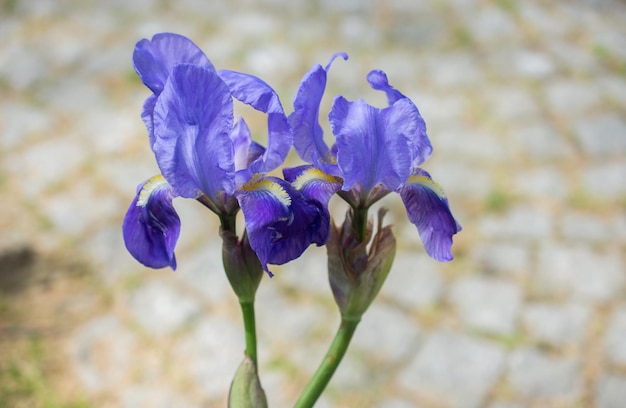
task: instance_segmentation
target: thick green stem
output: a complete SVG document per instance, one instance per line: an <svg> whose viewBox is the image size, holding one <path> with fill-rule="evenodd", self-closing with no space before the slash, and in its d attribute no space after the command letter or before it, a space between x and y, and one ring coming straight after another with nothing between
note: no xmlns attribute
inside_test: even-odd
<svg viewBox="0 0 626 408"><path fill-rule="evenodd" d="M254 302L240 302L244 323L245 337L245 341L246 345L245 350L246 355L249 356L254 363L255 367L258 367L257 360L257 350L256 327L254 306Z"/></svg>
<svg viewBox="0 0 626 408"><path fill-rule="evenodd" d="M360 242L364 242L366 238L367 226L368 208L364 207L357 207L353 209L353 226L358 237Z"/></svg>
<svg viewBox="0 0 626 408"><path fill-rule="evenodd" d="M295 405L294 408L312 408L326 387L333 375L345 354L358 324L360 320L347 320L342 318L342 322L324 359L302 393Z"/></svg>

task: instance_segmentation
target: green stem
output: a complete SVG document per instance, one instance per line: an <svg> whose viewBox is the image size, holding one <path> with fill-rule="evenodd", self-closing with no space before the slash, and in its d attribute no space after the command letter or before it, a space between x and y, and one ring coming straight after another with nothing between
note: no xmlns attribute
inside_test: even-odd
<svg viewBox="0 0 626 408"><path fill-rule="evenodd" d="M302 393L295 405L294 408L306 408L313 407L315 403L326 387L345 354L358 324L360 320L349 320L342 318L340 326L330 346L324 359Z"/></svg>
<svg viewBox="0 0 626 408"><path fill-rule="evenodd" d="M245 350L247 356L249 356L254 363L255 367L258 367L257 360L257 350L256 329L254 305L253 301L249 302L240 302L244 322L245 338L246 347Z"/></svg>
<svg viewBox="0 0 626 408"><path fill-rule="evenodd" d="M360 241L361 242L365 241L366 236L367 226L368 208L364 207L354 207L353 210L353 227Z"/></svg>

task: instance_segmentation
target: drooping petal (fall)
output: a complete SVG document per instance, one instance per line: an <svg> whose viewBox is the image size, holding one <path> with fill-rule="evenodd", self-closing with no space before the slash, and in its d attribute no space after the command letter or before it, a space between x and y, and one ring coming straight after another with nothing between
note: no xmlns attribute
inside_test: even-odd
<svg viewBox="0 0 626 408"><path fill-rule="evenodd" d="M157 95L163 90L168 77L176 64L186 63L204 67L213 70L215 70L212 64L200 48L189 39L179 34L167 33L160 33L153 36L152 40L144 39L140 40L136 45L133 54L133 64L136 71L145 85Z"/></svg>
<svg viewBox="0 0 626 408"><path fill-rule="evenodd" d="M267 123L268 129L268 145L263 154L247 166L252 173L264 173L275 169L283 163L293 144L293 134L278 95L269 85L257 77L247 74L226 70L220 70L218 74L228 86L233 97L242 102L251 106L255 109L268 115Z"/></svg>
<svg viewBox="0 0 626 408"><path fill-rule="evenodd" d="M273 177L255 177L237 191L237 197L244 215L246 228L251 246L256 253L264 269L270 274L267 264L283 264L299 257L310 244L324 245L328 237L330 216L327 210L317 201L307 199L286 181Z"/></svg>
<svg viewBox="0 0 626 408"><path fill-rule="evenodd" d="M403 98L387 108L379 109L367 104L362 100L350 102L341 96L337 96L329 114L330 123L337 141L337 161L344 180L343 190L348 190L359 184L365 192L371 191L376 185L381 184L389 190L394 190L403 184L411 174L412 148L411 137L419 125L419 114L413 103Z"/></svg>
<svg viewBox="0 0 626 408"><path fill-rule="evenodd" d="M294 112L289 116L289 121L293 129L294 135L294 147L299 156L305 161L312 164L319 165L318 161L323 162L329 162L332 155L323 138L323 131L319 123L319 114L320 104L326 87L327 77L327 73L332 63L337 57L341 57L345 60L349 59L346 53L338 53L333 55L325 68L320 65L314 65L305 75L302 79L293 104L294 108Z"/></svg>
<svg viewBox="0 0 626 408"><path fill-rule="evenodd" d="M170 267L176 270L176 261L174 250L180 231L180 220L171 202L176 195L170 186L160 174L139 185L136 195L129 207L124 219L122 228L124 241L127 249L135 259L147 267L156 268Z"/></svg>
<svg viewBox="0 0 626 408"><path fill-rule="evenodd" d="M230 136L233 124L233 107L231 93L215 71L194 65L180 64L175 67L157 101L154 111L154 126L155 142L153 147L158 164L164 177L179 195L186 198L198 198L202 193L216 203L221 202L220 195L224 192L231 195L234 193L234 160L233 146Z"/></svg>
<svg viewBox="0 0 626 408"><path fill-rule="evenodd" d="M397 190L406 208L409 219L417 228L421 239L428 255L438 261L445 262L453 259L451 248L453 241L453 235L461 231L461 227L454 218L449 208L448 201L439 185L435 183L427 172L417 168L406 184Z"/></svg>

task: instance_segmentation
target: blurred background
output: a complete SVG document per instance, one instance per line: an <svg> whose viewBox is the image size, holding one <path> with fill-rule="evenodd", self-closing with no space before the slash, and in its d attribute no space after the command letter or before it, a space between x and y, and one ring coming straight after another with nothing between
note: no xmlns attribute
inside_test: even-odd
<svg viewBox="0 0 626 408"><path fill-rule="evenodd" d="M448 193L452 210L464 229L454 240L455 261L442 265L428 258L397 197L384 199L400 246L395 265L379 297L365 316L343 363L317 407L622 407L626 398L626 2L606 0L541 1L481 0L250 1L146 0L96 2L72 0L0 1L0 405L6 407L224 407L230 381L242 357L243 341L239 308L222 271L217 218L192 200L175 201L183 222L176 271L143 269L124 249L120 223L138 184L158 172L140 116L143 101L149 94L132 69L131 57L135 42L163 31L182 33L197 43L218 68L240 70L262 77L278 91L288 113L301 76L315 63L325 64L333 52L346 51L351 58L332 65L324 113L337 93L384 107L384 98L368 88L364 75L373 68L385 69L392 84L414 100L426 120L435 154L424 166ZM273 270L277 276L263 281L257 299L260 371L271 407L291 406L323 355L340 321L327 284L324 248L310 248L301 259ZM261 117L250 124L261 141L266 128ZM342 220L345 208L333 201L334 216Z"/></svg>

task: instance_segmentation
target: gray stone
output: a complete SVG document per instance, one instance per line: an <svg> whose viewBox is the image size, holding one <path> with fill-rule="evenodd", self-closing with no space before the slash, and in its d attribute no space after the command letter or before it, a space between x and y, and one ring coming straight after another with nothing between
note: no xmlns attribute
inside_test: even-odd
<svg viewBox="0 0 626 408"><path fill-rule="evenodd" d="M555 296L570 294L579 300L594 302L608 302L620 294L624 288L625 278L623 271L623 266L619 254L615 252L597 253L584 246L545 245L539 252L537 271L537 277L535 281L536 289L539 293L549 294Z"/></svg>
<svg viewBox="0 0 626 408"><path fill-rule="evenodd" d="M339 313L335 312L336 306L329 308L322 307L317 303L302 301L292 298L288 298L275 287L277 285L274 280L269 280L263 283L257 293L256 302L258 330L260 335L271 339L274 346L288 347L293 344L323 336L332 336L339 325ZM330 298L330 292L326 295Z"/></svg>
<svg viewBox="0 0 626 408"><path fill-rule="evenodd" d="M428 171L437 182L443 187L449 196L456 195L471 199L480 199L485 197L493 187L493 174L482 168L467 163L458 159L457 161L447 161L444 163L438 162L428 163Z"/></svg>
<svg viewBox="0 0 626 408"><path fill-rule="evenodd" d="M107 390L114 391L123 386L129 381L132 370L133 355L136 350L136 340L129 330L124 327L117 316L111 315L105 315L93 319L78 327L69 344L73 365L79 381L89 391L100 391Z"/></svg>
<svg viewBox="0 0 626 408"><path fill-rule="evenodd" d="M570 80L552 81L546 85L545 94L549 109L557 115L569 119L578 119L582 113L591 110L600 103L600 95L598 87L592 83L582 83L578 81Z"/></svg>
<svg viewBox="0 0 626 408"><path fill-rule="evenodd" d="M513 208L503 215L492 215L483 217L479 225L479 229L486 237L498 239L517 239L525 241L538 241L548 239L552 233L553 224L551 215L542 210L527 206L518 205Z"/></svg>
<svg viewBox="0 0 626 408"><path fill-rule="evenodd" d="M507 243L482 243L482 242L472 247L472 251L470 257L477 263L482 271L505 275L522 276L530 274L530 252L528 247L524 245Z"/></svg>
<svg viewBox="0 0 626 408"><path fill-rule="evenodd" d="M452 155L478 161L487 161L495 163L506 162L510 157L510 152L503 144L500 136L489 132L482 129L478 130L466 129L460 126L446 126L439 130L436 135L436 148L445 151L446 155ZM468 143L459 143L459 136L463 134L463 139Z"/></svg>
<svg viewBox="0 0 626 408"><path fill-rule="evenodd" d="M145 146L145 152L151 154L147 140L145 127L142 121L133 115L121 115L116 110L110 109L101 109L94 112L87 112L81 115L76 120L75 126L78 137L84 137L88 140L90 149L94 154L103 155L109 154L117 156L122 154L128 147L128 141L133 139L137 143L143 141ZM143 181L138 179L137 182Z"/></svg>
<svg viewBox="0 0 626 408"><path fill-rule="evenodd" d="M419 408L422 406L418 406L413 403L406 400L393 398L395 399L386 400L376 405L376 408Z"/></svg>
<svg viewBox="0 0 626 408"><path fill-rule="evenodd" d="M41 81L48 73L45 59L39 49L31 44L22 40L13 42L3 50L3 57L0 61L0 78L12 89L19 92L24 92L35 86L37 82Z"/></svg>
<svg viewBox="0 0 626 408"><path fill-rule="evenodd" d="M233 377L244 356L244 342L243 327L235 324L232 319L213 314L200 321L190 333L174 345L173 354L178 364L186 369L185 373L193 380L200 395L210 398L225 398L227 394Z"/></svg>
<svg viewBox="0 0 626 408"><path fill-rule="evenodd" d="M586 213L580 213L568 212L562 215L560 228L562 236L567 240L597 243L609 240L611 237L610 227L611 221L599 216Z"/></svg>
<svg viewBox="0 0 626 408"><path fill-rule="evenodd" d="M527 197L531 197L535 199L545 199L559 202L566 198L570 193L569 181L560 171L553 167L539 167L513 175L512 180L513 188L520 194Z"/></svg>
<svg viewBox="0 0 626 408"><path fill-rule="evenodd" d="M102 195L89 180L80 179L62 191L46 198L45 205L41 205L41 212L47 219L60 233L75 236L81 236L101 220L119 220L125 212L125 205L113 195Z"/></svg>
<svg viewBox="0 0 626 408"><path fill-rule="evenodd" d="M563 137L563 136L547 123L533 121L529 123L523 123L511 130L510 137L515 146L516 150L520 156L527 156L534 161L552 161L556 159L574 158L574 149Z"/></svg>
<svg viewBox="0 0 626 408"><path fill-rule="evenodd" d="M127 408L145 407L164 408L193 408L197 406L189 401L184 396L175 394L170 390L161 386L140 385L130 387L123 391L121 397L120 406Z"/></svg>
<svg viewBox="0 0 626 408"><path fill-rule="evenodd" d="M326 247L317 247L312 245L303 253L301 257L291 262L280 268L272 282L279 281L283 284L303 292L316 294L324 296L329 296L331 292L328 276L327 258Z"/></svg>
<svg viewBox="0 0 626 408"><path fill-rule="evenodd" d="M392 299L410 307L424 307L431 306L437 303L441 296L443 288L443 281L437 263L426 256L402 252L396 255L393 266L381 291L381 295L387 298Z"/></svg>
<svg viewBox="0 0 626 408"><path fill-rule="evenodd" d="M581 175L583 189L594 198L605 200L612 200L619 199L626 195L626 163L619 161L612 162L608 161L603 163L593 164L588 166Z"/></svg>
<svg viewBox="0 0 626 408"><path fill-rule="evenodd" d="M417 323L406 317L401 311L380 302L374 302L364 315L352 341L353 346L363 351L374 360L382 360L397 363L409 356L419 340L420 330Z"/></svg>
<svg viewBox="0 0 626 408"><path fill-rule="evenodd" d="M598 82L601 87L602 91L615 105L619 106L623 109L626 108L626 81L623 77L613 74L608 74L598 78Z"/></svg>
<svg viewBox="0 0 626 408"><path fill-rule="evenodd" d="M449 299L454 306L462 322L469 327L497 335L512 335L516 329L517 314L522 300L522 292L517 285L504 281L481 277L467 277L459 280L452 285L450 290Z"/></svg>
<svg viewBox="0 0 626 408"><path fill-rule="evenodd" d="M427 59L429 73L429 77L437 86L446 87L464 86L474 85L481 82L483 78L483 73L479 65L477 58L471 53L458 51L453 53L434 55Z"/></svg>
<svg viewBox="0 0 626 408"><path fill-rule="evenodd" d="M79 173L81 167L87 159L80 142L67 138L58 137L53 139L49 139L29 146L23 153L9 156L5 159L5 165L9 175L20 179L20 186L24 195L29 198L38 198L49 188L55 184L59 184L76 177Z"/></svg>
<svg viewBox="0 0 626 408"><path fill-rule="evenodd" d="M598 117L580 119L574 125L574 132L576 139L584 152L594 157L604 157L613 155L626 153L626 123L619 113L606 113Z"/></svg>
<svg viewBox="0 0 626 408"><path fill-rule="evenodd" d="M585 337L585 331L591 315L591 311L589 307L574 303L563 305L556 305L544 303L532 303L525 306L522 315L522 320L531 337L537 341L555 346L562 346L570 344L581 345Z"/></svg>
<svg viewBox="0 0 626 408"><path fill-rule="evenodd" d="M546 49L549 50L550 54L555 56L560 66L566 67L567 72L572 72L575 74L580 74L587 75L601 71L603 66L602 61L585 46L562 38L554 38L553 40L545 43ZM552 23L557 22L553 18Z"/></svg>
<svg viewBox="0 0 626 408"><path fill-rule="evenodd" d="M481 44L496 42L509 41L516 38L519 34L519 32L514 21L500 9L496 7L482 7L475 11L472 9L472 16L465 20L471 34L472 38Z"/></svg>
<svg viewBox="0 0 626 408"><path fill-rule="evenodd" d="M626 339L626 306L622 305L614 311L607 325L607 329L603 341L606 358L613 363L619 365L626 366L626 342L623 340Z"/></svg>
<svg viewBox="0 0 626 408"><path fill-rule="evenodd" d="M8 149L16 147L21 144L26 142L32 138L41 135L52 126L53 120L49 114L40 108L23 104L25 105L13 105L3 106L3 111L2 132L0 132L0 146L4 149Z"/></svg>
<svg viewBox="0 0 626 408"><path fill-rule="evenodd" d="M601 375L596 384L596 392L595 403L598 408L622 408L626 399L626 376L608 375Z"/></svg>
<svg viewBox="0 0 626 408"><path fill-rule="evenodd" d="M246 72L254 72L255 74L265 78L269 75L292 75L296 72L298 60L297 56L293 49L286 45L278 44L270 44L256 48L248 53L245 60L246 68Z"/></svg>
<svg viewBox="0 0 626 408"><path fill-rule="evenodd" d="M529 118L533 118L541 113L538 102L532 94L522 87L509 85L505 86L487 88L481 95L485 100L488 114L490 118L494 117L502 121L509 122L513 121L525 123Z"/></svg>
<svg viewBox="0 0 626 408"><path fill-rule="evenodd" d="M490 408L524 408L524 405L516 403L506 402L494 402L487 407Z"/></svg>
<svg viewBox="0 0 626 408"><path fill-rule="evenodd" d="M146 282L129 295L128 306L132 315L143 329L152 335L161 336L169 335L181 328L199 314L200 310L200 306L197 301L185 295L174 287L163 282L155 280L150 280Z"/></svg>
<svg viewBox="0 0 626 408"><path fill-rule="evenodd" d="M565 36L568 32L570 27L568 22L558 18L554 18L553 14L545 11L547 10L538 3L530 2L519 2L515 4L518 13L518 17L523 23L524 27L528 27L538 33L543 38L557 39Z"/></svg>
<svg viewBox="0 0 626 408"><path fill-rule="evenodd" d="M580 365L576 359L559 359L550 357L534 349L524 348L515 351L510 355L507 378L512 387L528 400L547 403L547 401L565 403L572 403L578 400L582 394L582 379L580 375Z"/></svg>
<svg viewBox="0 0 626 408"><path fill-rule="evenodd" d="M498 64L498 68L504 73L526 79L543 79L553 74L556 69L553 59L548 55L544 53L526 49L518 49L505 52L500 57Z"/></svg>
<svg viewBox="0 0 626 408"><path fill-rule="evenodd" d="M504 351L499 346L463 335L437 331L430 335L416 356L401 373L399 383L408 391L414 394L451 407L479 407L484 405L486 396L492 387L503 369L504 357Z"/></svg>
<svg viewBox="0 0 626 408"><path fill-rule="evenodd" d="M234 296L223 267L221 241L213 237L205 240L201 246L192 251L182 252L177 252L178 264L176 275L190 290L196 291L205 297L207 303L212 304L218 303L223 301L229 297L229 295ZM189 231L184 230L185 233Z"/></svg>

